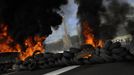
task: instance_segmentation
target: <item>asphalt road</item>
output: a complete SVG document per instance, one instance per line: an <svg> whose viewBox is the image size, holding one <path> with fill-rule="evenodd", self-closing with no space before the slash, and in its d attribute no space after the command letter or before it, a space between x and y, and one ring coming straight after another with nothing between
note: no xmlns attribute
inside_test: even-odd
<svg viewBox="0 0 134 75"><path fill-rule="evenodd" d="M5 74L3 75L134 75L134 62L120 62L116 63L112 63L102 64L86 65L81 65L69 66L65 67L49 68L40 70L30 71L29 71L13 72Z"/></svg>

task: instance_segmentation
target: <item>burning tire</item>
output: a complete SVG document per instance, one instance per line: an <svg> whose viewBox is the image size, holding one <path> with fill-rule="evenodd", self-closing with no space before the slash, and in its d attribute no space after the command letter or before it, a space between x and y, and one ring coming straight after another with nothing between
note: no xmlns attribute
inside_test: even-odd
<svg viewBox="0 0 134 75"><path fill-rule="evenodd" d="M36 61L31 57L29 57L25 60L24 65L28 70L34 70L36 67Z"/></svg>
<svg viewBox="0 0 134 75"><path fill-rule="evenodd" d="M121 46L121 43L117 42L118 43L112 43L111 41L107 41L104 46L105 47L101 48L99 47L95 49L92 45L85 45L81 46L81 48L80 49L74 48L70 48L70 51L64 51L64 53L55 53L57 54L47 52L47 53L44 54L39 52L39 51L34 52L33 56L26 58L24 62L20 63L22 62L18 63L19 66L19 64L23 64L26 69L31 70L35 70L35 68L40 68L40 69L56 67L57 66L61 66L74 65L79 64L77 65L90 64L94 64L99 63L97 64L108 62L114 62L126 60L134 60L134 55L131 54L126 48ZM1 68L2 67L4 66L0 66L0 67L0 71L1 69L3 72L3 68Z"/></svg>
<svg viewBox="0 0 134 75"><path fill-rule="evenodd" d="M0 72L7 72L8 68L8 64L6 65L2 64L4 65L0 65Z"/></svg>
<svg viewBox="0 0 134 75"><path fill-rule="evenodd" d="M117 61L123 61L125 59L123 57L113 54L112 57Z"/></svg>
<svg viewBox="0 0 134 75"><path fill-rule="evenodd" d="M95 53L98 57L100 54L100 49L98 48L95 49Z"/></svg>
<svg viewBox="0 0 134 75"><path fill-rule="evenodd" d="M131 55L126 55L125 58L127 60L134 60L134 56L130 54Z"/></svg>
<svg viewBox="0 0 134 75"><path fill-rule="evenodd" d="M109 40L107 41L106 41L104 45L104 49L108 50L109 48L113 43L113 42Z"/></svg>
<svg viewBox="0 0 134 75"><path fill-rule="evenodd" d="M37 50L33 53L33 57L39 54L43 54L38 50Z"/></svg>
<svg viewBox="0 0 134 75"><path fill-rule="evenodd" d="M63 56L66 58L70 58L74 57L74 54L67 51L64 51Z"/></svg>
<svg viewBox="0 0 134 75"><path fill-rule="evenodd" d="M124 48L120 47L121 48L117 48L112 50L112 53L117 54L121 53L125 51Z"/></svg>
<svg viewBox="0 0 134 75"><path fill-rule="evenodd" d="M0 73L4 71L3 70L4 66L2 65L0 65Z"/></svg>
<svg viewBox="0 0 134 75"><path fill-rule="evenodd" d="M48 59L49 58L53 57L53 53L46 53L45 52L44 57Z"/></svg>
<svg viewBox="0 0 134 75"><path fill-rule="evenodd" d="M36 61L37 64L39 68L43 69L48 66L47 65L45 62L45 59L41 58L37 61L39 62Z"/></svg>
<svg viewBox="0 0 134 75"><path fill-rule="evenodd" d="M71 65L71 62L69 58L67 58L63 57L62 60L62 61L64 64L65 65Z"/></svg>
<svg viewBox="0 0 134 75"><path fill-rule="evenodd" d="M93 46L89 44L85 44L87 45L83 45L79 48L83 51L84 50L87 50L91 51L95 50Z"/></svg>
<svg viewBox="0 0 134 75"><path fill-rule="evenodd" d="M76 48L70 48L70 52L73 53L77 53L81 51L80 49Z"/></svg>
<svg viewBox="0 0 134 75"><path fill-rule="evenodd" d="M120 48L121 47L121 43L120 42L116 42L110 45L112 46L109 47L109 51L110 50L117 48Z"/></svg>
<svg viewBox="0 0 134 75"><path fill-rule="evenodd" d="M100 56L107 62L113 62L114 60L112 57L104 53L101 53Z"/></svg>
<svg viewBox="0 0 134 75"><path fill-rule="evenodd" d="M36 62L35 61L31 61L30 65L29 63L27 67L28 69L29 70L34 70L36 67Z"/></svg>
<svg viewBox="0 0 134 75"><path fill-rule="evenodd" d="M89 58L89 61L95 63L95 62L100 63L104 63L106 61L104 59L99 56L95 55L94 54L90 60Z"/></svg>

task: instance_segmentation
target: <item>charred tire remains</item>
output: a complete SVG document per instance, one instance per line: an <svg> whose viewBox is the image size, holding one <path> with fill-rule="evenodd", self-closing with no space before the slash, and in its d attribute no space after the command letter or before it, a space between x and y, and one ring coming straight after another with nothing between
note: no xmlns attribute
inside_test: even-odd
<svg viewBox="0 0 134 75"><path fill-rule="evenodd" d="M15 64L19 66L20 67L16 69L22 70L22 66L24 70L29 70L31 71L37 69L42 69L55 67L60 66L77 65L77 64L81 65L86 64L94 64L107 63L112 62L129 61L133 61L134 59L134 55L130 53L130 51L126 48L121 45L122 44L118 42L114 43L111 41L106 41L103 48L94 48L93 46L89 45L83 45L79 48L70 48L70 51L65 51L62 53L51 53L47 52L45 53L41 53L38 51L34 53L34 55L29 57L24 60L26 61L21 61L17 60ZM7 69L13 65L6 66L0 65L0 70L1 72L9 70ZM2 63L1 61L1 64L5 63L4 62ZM8 61L4 61L6 62Z"/></svg>
<svg viewBox="0 0 134 75"><path fill-rule="evenodd" d="M28 70L33 70L37 68L48 68L60 66L64 66L80 64L80 65L87 64L94 64L114 62L126 61L130 61L134 60L134 55L132 55L129 51L129 50L122 46L120 42L116 42L114 43L111 41L106 41L103 48L95 48L91 45L83 45L79 48L70 48L70 51L65 51L62 53L55 53L57 54L52 53L48 53L48 52L44 54L40 53L41 54L37 54L31 57L29 57L25 60L24 65Z"/></svg>

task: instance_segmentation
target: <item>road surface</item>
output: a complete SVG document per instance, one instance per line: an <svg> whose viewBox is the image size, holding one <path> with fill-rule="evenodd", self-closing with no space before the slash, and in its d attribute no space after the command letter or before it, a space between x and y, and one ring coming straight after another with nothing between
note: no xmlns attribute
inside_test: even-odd
<svg viewBox="0 0 134 75"><path fill-rule="evenodd" d="M134 75L134 62L119 62L117 63L110 63L102 64L86 65L76 65L63 67L49 68L40 70L30 71L13 72L9 73L3 74L1 75Z"/></svg>

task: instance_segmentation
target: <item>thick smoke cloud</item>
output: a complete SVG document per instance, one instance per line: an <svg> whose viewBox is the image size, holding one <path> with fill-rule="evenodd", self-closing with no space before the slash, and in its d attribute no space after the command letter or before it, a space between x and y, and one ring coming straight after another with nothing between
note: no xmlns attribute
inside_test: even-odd
<svg viewBox="0 0 134 75"><path fill-rule="evenodd" d="M101 24L101 28L99 29L103 30L101 32L102 37L106 39L111 39L117 36L120 36L128 34L127 30L124 28L128 25L127 24L129 18L128 15L130 15L130 10L131 6L130 5L127 1L123 0L104 0L104 4L106 9L106 12L102 13L101 15L105 22Z"/></svg>
<svg viewBox="0 0 134 75"><path fill-rule="evenodd" d="M127 25L128 17L126 16L130 14L130 8L131 8L127 1L123 0L77 0L75 1L79 4L78 13L78 17L80 20L79 22L82 24L85 20L89 22L89 27L91 27L93 31L93 33L95 37L96 38L100 38L105 40L108 39L112 39L120 34L123 34L128 32L125 29L125 28Z"/></svg>
<svg viewBox="0 0 134 75"><path fill-rule="evenodd" d="M51 26L56 28L61 24L62 20L62 17L54 10L60 10L60 6L64 4L67 4L67 0L1 0L0 3L3 5L0 5L0 14L1 22L4 23L8 24L9 30L9 32L11 35L17 42L22 43L27 37L36 35L37 34L42 36L43 35L47 36L52 33L51 28Z"/></svg>
<svg viewBox="0 0 134 75"><path fill-rule="evenodd" d="M78 11L78 18L80 19L80 23L84 23L82 22L87 21L89 22L89 26L93 29L95 37L98 37L99 29L100 21L100 17L99 13L100 11L104 11L103 6L102 8L102 4L103 0L77 0L75 1L79 4Z"/></svg>

